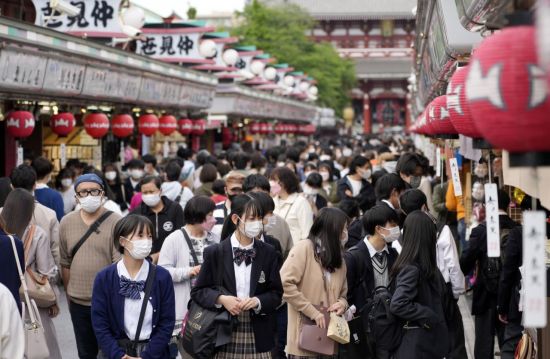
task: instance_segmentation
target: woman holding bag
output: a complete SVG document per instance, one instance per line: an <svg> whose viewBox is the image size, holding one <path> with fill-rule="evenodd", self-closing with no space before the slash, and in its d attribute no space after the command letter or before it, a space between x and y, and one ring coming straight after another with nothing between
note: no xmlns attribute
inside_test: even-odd
<svg viewBox="0 0 550 359"><path fill-rule="evenodd" d="M308 239L300 241L292 248L288 257L281 270L281 275L284 292L283 298L288 304L288 318L287 351L289 359L304 358L332 358L336 356L336 343L334 342L334 353L330 355L322 355L316 352L305 350L305 338L301 336L307 322L312 320L320 328L324 329L328 327L327 316L323 311L342 315L347 308L348 304L346 298L347 292L346 267L343 258L343 248L347 238L347 226L349 220L345 213L336 208L324 208L319 213L312 226Z"/></svg>
<svg viewBox="0 0 550 359"><path fill-rule="evenodd" d="M160 266L156 266L145 259L150 254L153 238L153 226L150 220L140 215L130 215L118 221L114 228L113 237L122 257L120 261L105 268L96 275L93 288L91 314L93 327L101 352L99 357L112 359L151 358L168 359L172 357L169 348L175 321L175 312L174 289L169 272Z"/></svg>
<svg viewBox="0 0 550 359"><path fill-rule="evenodd" d="M27 275L27 287L31 287L35 284L29 282L34 279L37 283L52 281L49 286L50 297L59 298L59 293L54 281L57 273L57 268L50 250L50 243L44 230L36 225L30 224L34 211L35 199L28 191L20 188L12 190L6 199L2 212L2 217L6 225L6 232L15 234L17 237L22 238L24 247L25 269L27 273L31 273L33 275ZM39 298L34 298L31 292L31 299L35 299L40 308L38 309L44 330L47 344L51 358L61 358L60 348L57 339L56 331L52 319L57 316L59 312L59 308L56 302L52 303L47 303L48 307L41 306ZM24 299L23 294L20 299Z"/></svg>

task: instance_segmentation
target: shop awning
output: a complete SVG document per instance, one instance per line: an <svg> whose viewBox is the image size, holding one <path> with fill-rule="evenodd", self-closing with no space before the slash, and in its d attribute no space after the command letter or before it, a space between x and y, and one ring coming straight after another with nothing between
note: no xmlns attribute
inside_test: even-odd
<svg viewBox="0 0 550 359"><path fill-rule="evenodd" d="M0 53L0 92L5 97L16 99L65 99L67 103L74 102L84 103L93 101L111 103L119 103L178 109L205 109L211 106L218 81L216 77L162 62L51 30L0 17L0 39L3 43Z"/></svg>
<svg viewBox="0 0 550 359"><path fill-rule="evenodd" d="M233 84L220 84L217 89L216 94L211 109L208 111L212 114L224 114L230 116L236 116L251 117L259 119L267 118L272 119L311 122L316 118L317 113L317 109L314 105L267 93L242 86Z"/></svg>

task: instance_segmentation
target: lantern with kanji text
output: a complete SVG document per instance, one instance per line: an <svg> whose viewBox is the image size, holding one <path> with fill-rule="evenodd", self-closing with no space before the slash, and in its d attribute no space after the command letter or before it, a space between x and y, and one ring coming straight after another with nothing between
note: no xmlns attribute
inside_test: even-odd
<svg viewBox="0 0 550 359"><path fill-rule="evenodd" d="M178 129L178 126L177 121L175 117L171 115L164 115L159 118L159 130L163 135L168 136Z"/></svg>
<svg viewBox="0 0 550 359"><path fill-rule="evenodd" d="M35 125L35 121L34 117L32 113L27 111L11 111L7 116L6 125L7 133L13 137L18 138L25 138L31 135L34 129Z"/></svg>
<svg viewBox="0 0 550 359"><path fill-rule="evenodd" d="M465 88L465 82L468 71L468 67L458 67L448 83L446 102L450 120L457 133L474 138L480 138L481 134L474 124L468 102L466 101Z"/></svg>
<svg viewBox="0 0 550 359"><path fill-rule="evenodd" d="M192 133L193 128L193 124L192 120L188 119L180 119L178 122L178 129L181 135L186 136Z"/></svg>
<svg viewBox="0 0 550 359"><path fill-rule="evenodd" d="M260 133L261 129L261 124L258 122L252 122L249 126L249 132L252 134L256 134Z"/></svg>
<svg viewBox="0 0 550 359"><path fill-rule="evenodd" d="M52 115L50 119L50 127L53 133L63 137L68 135L74 128L76 122L75 117L72 113L68 112L65 112Z"/></svg>
<svg viewBox="0 0 550 359"><path fill-rule="evenodd" d="M108 133L110 125L108 117L104 114L99 112L97 113L91 113L85 116L83 121L86 132L92 137L98 139L104 137Z"/></svg>
<svg viewBox="0 0 550 359"><path fill-rule="evenodd" d="M277 134L284 134L285 132L285 125L282 123L277 123L274 128L274 132Z"/></svg>
<svg viewBox="0 0 550 359"><path fill-rule="evenodd" d="M198 119L193 122L193 127L192 134L198 136L203 135L206 131L206 121L203 119Z"/></svg>
<svg viewBox="0 0 550 359"><path fill-rule="evenodd" d="M138 124L138 129L139 133L146 136L150 136L154 134L159 128L159 120L157 116L153 114L144 114L139 117Z"/></svg>
<svg viewBox="0 0 550 359"><path fill-rule="evenodd" d="M458 138L456 129L455 129L450 120L449 113L447 109L447 96L443 95L435 98L428 106L428 122L429 122L434 136L441 138Z"/></svg>
<svg viewBox="0 0 550 359"><path fill-rule="evenodd" d="M113 117L111 126L113 135L118 138L125 138L129 136L133 133L134 127L134 121L131 115L127 114L118 114Z"/></svg>

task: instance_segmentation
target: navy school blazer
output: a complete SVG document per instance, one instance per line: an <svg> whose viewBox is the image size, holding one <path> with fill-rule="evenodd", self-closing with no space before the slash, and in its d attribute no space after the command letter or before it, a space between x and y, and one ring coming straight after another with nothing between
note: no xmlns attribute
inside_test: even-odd
<svg viewBox="0 0 550 359"><path fill-rule="evenodd" d="M275 248L257 239L253 244L256 251L256 256L252 264L250 286L250 297L257 297L261 303L261 311L257 314L251 309L251 320L254 333L256 352L269 352L274 346L274 340L276 328L276 309L281 304L283 291L279 271L279 260ZM223 294L236 296L237 292L231 241L227 239L218 244L209 246L203 252L204 260L197 281L191 292L191 299L203 307L209 309L214 309L218 297ZM223 250L223 288L228 292L222 293L219 289L214 288L219 266L218 260L219 250Z"/></svg>
<svg viewBox="0 0 550 359"><path fill-rule="evenodd" d="M119 294L120 284L120 278L117 271L117 265L115 262L98 273L94 281L92 299L91 314L93 327L99 346L104 354L111 359L121 359L126 353L117 345L117 340L128 339L124 329L124 307L125 297ZM148 348L140 354L143 359L170 358L168 344L171 339L175 324L175 304L174 289L171 277L168 271L160 266L156 266L156 276L151 290L150 301L153 308L153 314L152 323L153 327Z"/></svg>

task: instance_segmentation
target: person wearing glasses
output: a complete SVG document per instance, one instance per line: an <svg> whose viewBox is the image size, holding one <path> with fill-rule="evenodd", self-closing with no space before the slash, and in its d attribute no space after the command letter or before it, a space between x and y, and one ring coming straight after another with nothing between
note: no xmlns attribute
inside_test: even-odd
<svg viewBox="0 0 550 359"><path fill-rule="evenodd" d="M80 206L80 210L76 210L64 216L60 225L60 249L62 277L67 293L68 303L78 350L79 358L96 358L98 353L98 346L92 325L91 314L92 287L96 274L105 267L119 260L121 255L114 245L112 235L114 227L120 216L104 208L102 204L105 200L105 184L97 174L90 173L79 176L75 182L76 201Z"/></svg>

